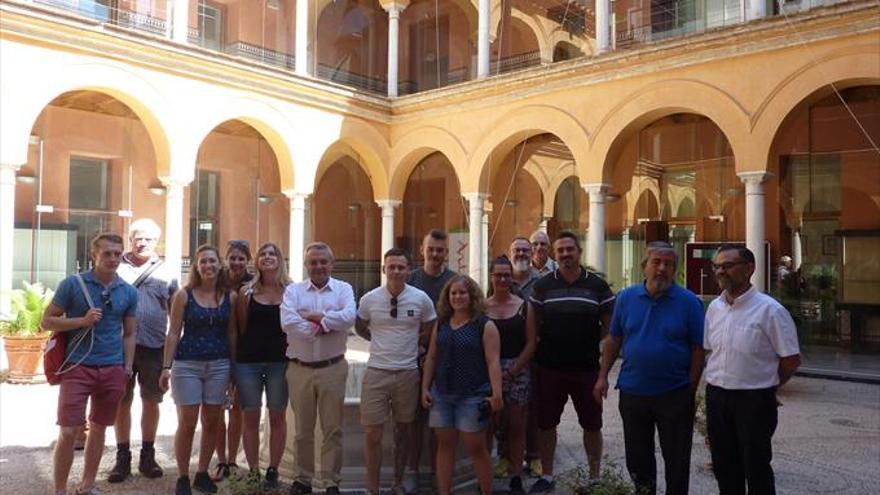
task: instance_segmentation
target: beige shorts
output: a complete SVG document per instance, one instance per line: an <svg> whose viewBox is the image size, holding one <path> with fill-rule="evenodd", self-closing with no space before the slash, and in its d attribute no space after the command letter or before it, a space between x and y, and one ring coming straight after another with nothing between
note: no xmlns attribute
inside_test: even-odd
<svg viewBox="0 0 880 495"><path fill-rule="evenodd" d="M391 412L395 423L408 423L414 421L419 400L420 374L418 369L394 370L387 370L368 367L364 373L362 386L360 412L362 426L370 426L384 424Z"/></svg>

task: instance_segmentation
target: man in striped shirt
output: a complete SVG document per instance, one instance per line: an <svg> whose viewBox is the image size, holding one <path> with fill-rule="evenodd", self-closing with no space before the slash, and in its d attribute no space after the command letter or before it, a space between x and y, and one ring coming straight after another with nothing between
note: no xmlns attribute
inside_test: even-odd
<svg viewBox="0 0 880 495"><path fill-rule="evenodd" d="M602 407L591 395L599 371L599 343L608 330L615 297L605 280L578 264L582 251L577 236L570 232L563 232L554 240L553 247L559 268L536 282L530 299L527 323L538 332L538 345L536 351L537 419L540 436L543 475L532 487L529 493L545 493L554 490L553 465L556 442L556 430L566 403L571 398L583 431L583 442L588 458L590 478L599 478L602 449Z"/></svg>

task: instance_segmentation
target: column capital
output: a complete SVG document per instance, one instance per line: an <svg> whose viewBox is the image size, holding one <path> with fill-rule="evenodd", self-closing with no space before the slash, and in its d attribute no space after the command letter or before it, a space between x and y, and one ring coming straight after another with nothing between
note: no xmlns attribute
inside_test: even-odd
<svg viewBox="0 0 880 495"><path fill-rule="evenodd" d="M603 195L611 189L612 185L609 183L582 183L581 187L585 190L592 200L593 196L601 194Z"/></svg>
<svg viewBox="0 0 880 495"><path fill-rule="evenodd" d="M485 201L488 199L489 195L488 193L476 192L471 192L469 193L462 193L462 195L469 203L472 208L476 206L485 207Z"/></svg>
<svg viewBox="0 0 880 495"><path fill-rule="evenodd" d="M378 206L383 210L390 209L392 210L398 207L402 204L402 200L386 199L380 199L375 201Z"/></svg>
<svg viewBox="0 0 880 495"><path fill-rule="evenodd" d="M12 170L13 172L17 172L20 168L24 166L24 163L16 163L0 162L0 170Z"/></svg>
<svg viewBox="0 0 880 495"><path fill-rule="evenodd" d="M168 176L162 176L157 178L166 188L170 188L175 186L184 187L188 186L192 182L193 178L184 178Z"/></svg>
<svg viewBox="0 0 880 495"><path fill-rule="evenodd" d="M380 6L391 16L399 16L405 9L409 5L410 1L408 0L380 0Z"/></svg>
<svg viewBox="0 0 880 495"><path fill-rule="evenodd" d="M774 175L770 172L766 171L749 171L745 172L741 172L736 174L741 180L744 184L748 185L753 184L761 184L770 179Z"/></svg>

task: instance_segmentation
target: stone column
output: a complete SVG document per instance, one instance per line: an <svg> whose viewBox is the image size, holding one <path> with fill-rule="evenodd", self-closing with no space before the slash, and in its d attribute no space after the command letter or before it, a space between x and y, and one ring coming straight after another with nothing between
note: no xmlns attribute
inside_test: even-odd
<svg viewBox="0 0 880 495"><path fill-rule="evenodd" d="M550 218L551 217L542 217L542 219L538 226L538 230L543 231L541 232L547 233L548 231L548 222Z"/></svg>
<svg viewBox="0 0 880 495"><path fill-rule="evenodd" d="M289 258L289 274L291 279L295 282L303 280L304 273L305 223L305 204L308 194L304 193L294 192L290 194L285 193L288 197L290 202L289 231L289 244L288 248Z"/></svg>
<svg viewBox="0 0 880 495"><path fill-rule="evenodd" d="M593 184L582 184L589 197L589 225L587 235L588 264L596 270L605 273L605 195L610 186L603 183L595 183Z"/></svg>
<svg viewBox="0 0 880 495"><path fill-rule="evenodd" d="M189 29L188 25L189 7L189 0L173 0L172 19L171 18L172 26L172 40L179 43L184 44L188 43L188 35Z"/></svg>
<svg viewBox="0 0 880 495"><path fill-rule="evenodd" d="M485 205L481 221L482 251L480 259L480 268L481 278L477 281L486 293L489 287L488 275L489 241L489 218L491 210L491 206L487 200L483 203Z"/></svg>
<svg viewBox="0 0 880 495"><path fill-rule="evenodd" d="M399 200L385 199L376 201L382 211L381 236L381 251L379 257L384 263L384 253L394 246L395 210L402 202ZM381 275L382 283L384 286L386 280L384 272Z"/></svg>
<svg viewBox="0 0 880 495"><path fill-rule="evenodd" d="M388 52L387 81L387 94L390 98L398 96L398 82L399 58L398 54L399 50L399 16L406 6L396 2L382 6L388 13Z"/></svg>
<svg viewBox="0 0 880 495"><path fill-rule="evenodd" d="M15 204L16 173L22 164L0 163L0 207L0 245L0 316L10 315L10 292L13 287L14 232Z"/></svg>
<svg viewBox="0 0 880 495"><path fill-rule="evenodd" d="M800 229L797 229L792 232L792 270L798 270L802 263L802 241L801 236Z"/></svg>
<svg viewBox="0 0 880 495"><path fill-rule="evenodd" d="M477 56L478 60L477 67L477 78L483 78L488 77L490 70L490 19L491 13L490 4L490 0L479 0L478 11L478 37Z"/></svg>
<svg viewBox="0 0 880 495"><path fill-rule="evenodd" d="M746 245L753 253L755 257L755 271L750 281L761 291L766 291L766 284L765 269L767 261L765 257L765 200L764 183L771 174L762 171L746 172L738 174L745 185L746 191Z"/></svg>
<svg viewBox="0 0 880 495"><path fill-rule="evenodd" d="M188 181L166 177L161 179L166 188L165 227L163 233L165 240L164 260L182 286L184 282L181 278L181 270L183 251L184 217L185 213L184 204L184 189L189 183Z"/></svg>
<svg viewBox="0 0 880 495"><path fill-rule="evenodd" d="M482 279L482 272L484 247L483 230L482 226L484 211L484 203L488 195L483 193L467 193L463 195L469 204L469 258L468 262L469 276L473 279L478 282Z"/></svg>
<svg viewBox="0 0 880 495"><path fill-rule="evenodd" d="M599 53L603 53L609 49L610 36L609 29L610 25L609 18L609 10L610 12L609 0L596 0L595 6L596 10L595 14L596 52Z"/></svg>
<svg viewBox="0 0 880 495"><path fill-rule="evenodd" d="M294 48L295 52L294 67L295 73L304 76L309 75L309 8L312 3L308 0L296 0L295 23L295 44Z"/></svg>
<svg viewBox="0 0 880 495"><path fill-rule="evenodd" d="M764 18L766 15L766 0L748 0L748 21Z"/></svg>
<svg viewBox="0 0 880 495"><path fill-rule="evenodd" d="M624 282L624 286L628 286L632 284L632 266L633 262L632 257L632 248L630 236L630 228L625 226L622 231L621 241L622 243L622 275Z"/></svg>

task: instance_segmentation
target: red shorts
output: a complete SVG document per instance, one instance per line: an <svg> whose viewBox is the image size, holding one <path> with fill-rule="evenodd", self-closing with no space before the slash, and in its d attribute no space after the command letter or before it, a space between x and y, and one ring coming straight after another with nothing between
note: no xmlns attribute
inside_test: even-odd
<svg viewBox="0 0 880 495"><path fill-rule="evenodd" d="M602 424L602 405L594 400L592 392L599 373L595 371L578 371L556 370L536 365L535 372L537 391L535 398L537 414L537 422L539 429L544 430L556 429L570 395L581 427L586 431L592 432L601 430Z"/></svg>
<svg viewBox="0 0 880 495"><path fill-rule="evenodd" d="M128 378L122 365L99 367L92 367L84 365L80 365L63 375L60 385L57 414L57 425L62 426L81 426L85 424L86 403L91 399L89 421L101 425L110 426L114 424L118 405L126 390Z"/></svg>

